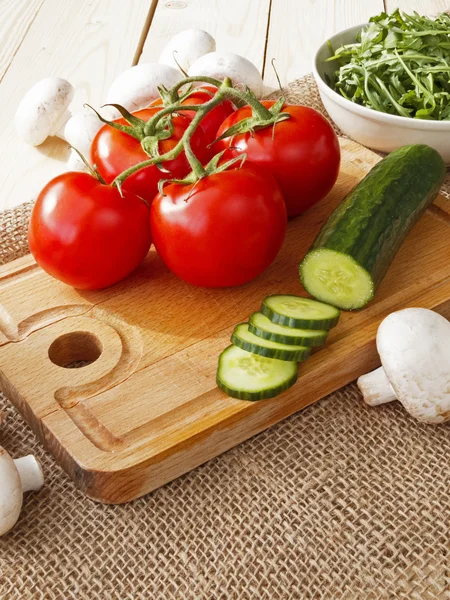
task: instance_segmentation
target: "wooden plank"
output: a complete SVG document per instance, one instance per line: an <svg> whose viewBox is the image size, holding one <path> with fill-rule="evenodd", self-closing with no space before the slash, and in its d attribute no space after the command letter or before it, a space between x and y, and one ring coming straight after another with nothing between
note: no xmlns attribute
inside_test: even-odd
<svg viewBox="0 0 450 600"><path fill-rule="evenodd" d="M231 399L216 387L215 376L219 352L228 345L233 324L246 320L268 293L303 293L298 277L298 263L330 212L381 157L351 141L342 139L342 167L337 184L326 198L289 224L286 239L277 259L260 277L246 285L225 289L204 289L188 286L169 272L153 249L136 273L109 289L91 292L75 290L47 276L28 257L0 269L0 387L19 409L34 430L87 495L103 502L123 502L148 492L302 408L377 366L375 335L379 322L391 311L414 305L435 309L450 317L449 219L429 209L400 250L370 305L362 311L342 314L340 322L331 332L327 344L302 365L298 383L284 394L272 400L251 403ZM80 369L62 369L62 365L82 360L95 361Z"/></svg>
<svg viewBox="0 0 450 600"><path fill-rule="evenodd" d="M0 25L0 82L22 42L36 15L44 0L0 0L0 12L1 16Z"/></svg>
<svg viewBox="0 0 450 600"><path fill-rule="evenodd" d="M127 2L120 0L80 0L76 2L61 2L57 0L45 0L15 56L0 86L0 144L3 149L0 171L0 210L11 207L33 198L48 180L64 170L67 156L67 144L54 139L49 140L37 149L27 146L17 139L14 128L14 114L19 101L33 83L47 76L56 75L68 79L77 89L73 105L80 108L85 101L98 105L104 101L107 89L116 75L131 65L141 39L141 35L151 4L149 0L134 0L132 10Z"/></svg>
<svg viewBox="0 0 450 600"><path fill-rule="evenodd" d="M328 37L339 31L355 25L367 22L369 17L380 12L384 9L383 0L303 0L299 2L295 0L272 0L266 57L265 61L264 80L267 87L271 90L278 88L276 77L271 64L273 57L283 86L311 71L312 61L316 50Z"/></svg>
<svg viewBox="0 0 450 600"><path fill-rule="evenodd" d="M403 11L410 13L416 11L420 14L431 16L434 16L441 12L447 11L450 7L448 0L385 0L386 11L391 12L397 8L399 8Z"/></svg>
<svg viewBox="0 0 450 600"><path fill-rule="evenodd" d="M182 30L192 28L199 28L207 31L215 37L218 50L235 52L244 56L253 62L261 71L263 67L263 61L269 12L270 0L175 0L159 2L145 43L140 61L153 61L158 60L162 48L172 36Z"/></svg>

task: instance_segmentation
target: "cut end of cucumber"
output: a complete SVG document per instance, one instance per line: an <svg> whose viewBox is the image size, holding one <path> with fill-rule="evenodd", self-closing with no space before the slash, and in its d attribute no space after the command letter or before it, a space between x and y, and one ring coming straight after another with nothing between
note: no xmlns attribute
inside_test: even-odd
<svg viewBox="0 0 450 600"><path fill-rule="evenodd" d="M352 258L345 254L326 248L319 248L308 253L302 262L299 269L302 283L306 290L315 298L344 310L354 310L362 308L374 297L374 285L370 274Z"/></svg>
<svg viewBox="0 0 450 600"><path fill-rule="evenodd" d="M290 387L296 382L298 374L298 366L296 362L289 362L266 357L251 353L232 345L223 351L219 358L219 363L216 380L219 387L230 396L239 399L252 401L271 398L276 396Z"/></svg>

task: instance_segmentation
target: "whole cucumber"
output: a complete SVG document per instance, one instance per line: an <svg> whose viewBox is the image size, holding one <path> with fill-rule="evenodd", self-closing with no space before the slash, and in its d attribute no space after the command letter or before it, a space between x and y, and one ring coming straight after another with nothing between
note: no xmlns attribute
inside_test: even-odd
<svg viewBox="0 0 450 600"><path fill-rule="evenodd" d="M426 145L410 145L401 147L380 161L348 195L329 217L299 267L301 280L306 290L317 299L345 310L360 309L370 301L408 233L437 195L446 173L444 161L436 150Z"/></svg>

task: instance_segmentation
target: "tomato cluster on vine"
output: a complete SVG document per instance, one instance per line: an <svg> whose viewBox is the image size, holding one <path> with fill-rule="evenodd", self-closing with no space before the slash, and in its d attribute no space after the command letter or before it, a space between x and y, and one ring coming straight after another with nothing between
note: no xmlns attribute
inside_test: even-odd
<svg viewBox="0 0 450 600"><path fill-rule="evenodd" d="M320 200L332 189L338 175L340 154L337 136L328 121L313 108L285 104L284 100L259 102L251 92L234 89L228 79L223 82L198 77L182 80L160 100L154 101L149 107L131 114L117 106L123 118L105 122L92 142L90 159L93 165L91 173L70 172L60 175L47 184L38 197L30 220L29 237L30 250L41 267L57 279L80 289L99 289L116 283L133 271L146 256L152 243L167 267L177 276L190 284L205 287L224 287L247 283L262 273L272 262L282 246L289 218L296 217ZM206 85L184 91L186 86L206 80Z"/></svg>

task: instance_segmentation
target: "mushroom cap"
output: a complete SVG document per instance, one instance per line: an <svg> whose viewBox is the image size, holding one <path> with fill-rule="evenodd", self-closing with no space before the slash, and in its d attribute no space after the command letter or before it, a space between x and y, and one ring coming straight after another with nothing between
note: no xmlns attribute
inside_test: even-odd
<svg viewBox="0 0 450 600"><path fill-rule="evenodd" d="M124 72L116 78L109 89L107 96L107 103L112 103L119 104L131 112L147 107L151 101L159 97L158 86L163 85L168 88L173 87L182 77L181 73L177 70L164 64L152 63L143 63L132 67Z"/></svg>
<svg viewBox="0 0 450 600"><path fill-rule="evenodd" d="M395 392L397 398L411 415L421 421L431 423L441 423L450 419L450 323L444 317L433 311L422 308L409 308L392 313L383 320L378 329L376 342L383 368Z"/></svg>
<svg viewBox="0 0 450 600"><path fill-rule="evenodd" d="M19 517L22 506L23 498L22 487L20 477L13 460L5 450L0 447L0 537L8 532L15 524Z"/></svg>
<svg viewBox="0 0 450 600"><path fill-rule="evenodd" d="M229 77L234 85L241 84L245 84L254 92L257 97L262 97L264 88L263 81L260 73L256 66L246 58L231 52L211 52L202 56L193 63L188 72L189 76L198 76L205 75L222 80L226 77Z"/></svg>
<svg viewBox="0 0 450 600"><path fill-rule="evenodd" d="M37 146L43 143L48 136L55 135L61 126L61 122L67 113L68 107L73 99L74 89L67 80L56 77L50 77L37 82L22 99L17 109L15 117L15 124L17 132L21 138L30 145Z"/></svg>
<svg viewBox="0 0 450 600"><path fill-rule="evenodd" d="M178 69L178 64L187 72L193 63L199 58L204 55L215 51L216 47L215 39L206 31L199 29L188 29L178 33L172 37L163 49L160 56L159 63Z"/></svg>
<svg viewBox="0 0 450 600"><path fill-rule="evenodd" d="M64 137L67 142L88 158L92 141L98 131L103 125L103 124L95 113L90 109L85 109L85 110L72 116L67 122L64 128Z"/></svg>

